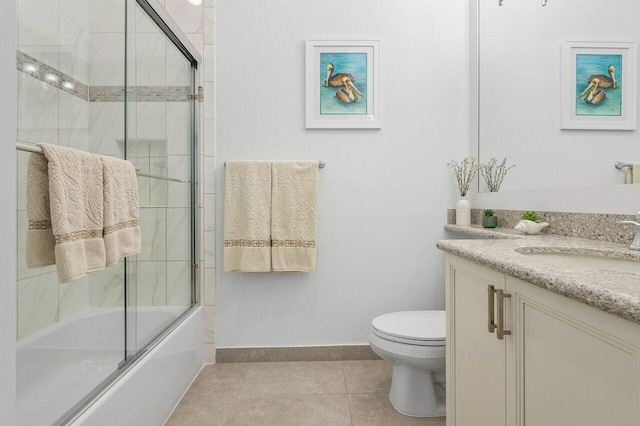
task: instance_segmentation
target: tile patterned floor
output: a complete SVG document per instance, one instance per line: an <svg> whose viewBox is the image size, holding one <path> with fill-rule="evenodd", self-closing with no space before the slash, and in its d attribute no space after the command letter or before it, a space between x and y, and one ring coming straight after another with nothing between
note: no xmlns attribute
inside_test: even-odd
<svg viewBox="0 0 640 426"><path fill-rule="evenodd" d="M260 425L295 426L323 426L342 425L365 426L397 426L412 425L445 426L445 418L415 418L404 416L395 411L388 398L391 375L390 365L384 361L331 361L321 362L225 363L207 366L203 369L164 426L256 426Z"/></svg>

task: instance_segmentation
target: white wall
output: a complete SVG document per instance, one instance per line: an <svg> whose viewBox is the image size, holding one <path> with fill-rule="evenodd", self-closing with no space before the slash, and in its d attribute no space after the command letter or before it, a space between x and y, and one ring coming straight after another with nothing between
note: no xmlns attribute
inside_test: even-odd
<svg viewBox="0 0 640 426"><path fill-rule="evenodd" d="M445 163L467 155L468 126L467 11L466 0L443 2L404 1L400 2L279 0L268 2L240 0L217 2L216 152L217 162L217 264L222 266L223 224L224 161L242 159L321 159L327 162L320 181L317 272L313 273L270 273L248 274L217 272L217 346L222 348L310 345L366 344L371 318L383 313L411 309L444 309L444 273L442 253L435 248L435 241L444 237L445 210L454 204L455 195L453 178ZM380 39L382 130L304 130L304 39Z"/></svg>
<svg viewBox="0 0 640 426"><path fill-rule="evenodd" d="M0 168L3 172L3 176L0 180L0 193L4 199L0 206L0 223L2 223L2 231L0 241L0 267L3 276L2 297L0 297L0 367L0 413L2 413L2 422L9 425L15 423L15 378L16 304L16 288L14 284L16 278L16 153L14 145L17 133L16 101L17 95L15 58L16 58L16 1L9 1L4 3L0 17L0 87L0 141Z"/></svg>

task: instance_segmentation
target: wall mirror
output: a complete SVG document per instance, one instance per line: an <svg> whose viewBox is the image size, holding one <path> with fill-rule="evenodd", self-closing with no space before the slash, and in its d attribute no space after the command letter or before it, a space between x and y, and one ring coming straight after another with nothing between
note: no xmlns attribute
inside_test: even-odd
<svg viewBox="0 0 640 426"><path fill-rule="evenodd" d="M564 42L640 42L640 28L637 24L637 17L640 12L640 3L623 0L608 0L605 7L595 0L573 0L549 1L545 8L538 0L505 0L500 7L497 1L472 0L472 26L477 23L477 44L472 41L472 61L477 60L477 79L472 85L478 84L477 111L472 108L472 117L477 112L478 140L478 157L481 163L486 163L493 157L517 165L507 173L500 191L607 186L625 183L625 170L616 169L615 162L631 163L640 161L640 135L638 130L562 130L562 46ZM638 86L638 66L635 75L631 74L622 84L634 82ZM489 192L484 179L479 177L479 192ZM595 74L608 74L606 66ZM585 78L584 89L589 85ZM583 97L575 102L585 102ZM634 104L636 115L639 108Z"/></svg>

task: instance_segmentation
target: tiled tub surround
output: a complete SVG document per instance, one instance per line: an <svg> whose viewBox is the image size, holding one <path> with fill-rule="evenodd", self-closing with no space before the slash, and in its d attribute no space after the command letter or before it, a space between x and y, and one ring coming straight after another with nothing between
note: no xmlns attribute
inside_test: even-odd
<svg viewBox="0 0 640 426"><path fill-rule="evenodd" d="M143 239L142 253L130 259L136 263L137 304L141 306L187 306L190 300L188 288L181 284L190 272L189 184L140 177L138 181L140 198ZM28 269L26 265L26 211L25 192L27 153L20 152L18 156L19 183L18 190L18 322L17 339L22 338L90 307L122 306L124 301L123 264L109 268L68 284L58 284L55 267ZM139 103L138 134L157 134L164 143L161 152L155 152L148 139L135 139L135 154L129 157L142 172L189 180L188 136L181 134L180 120L169 120L160 128L152 123L143 112L151 103ZM95 134L89 145L60 140L60 144L65 144L105 155L121 155L121 149L116 142L121 136L122 105L95 102L90 104L97 115L90 115L94 125L88 133ZM177 117L188 114L187 102L162 105L162 114L170 113ZM64 95L80 103L88 103L70 95ZM103 108L110 104L117 108Z"/></svg>
<svg viewBox="0 0 640 426"><path fill-rule="evenodd" d="M18 53L20 122L19 140L31 143L44 142L68 146L103 155L123 156L124 112L122 87L108 86L90 87L28 55ZM186 306L191 302L188 288L181 284L190 273L189 224L188 218L190 198L188 184L141 177L138 181L144 242L142 253L131 259L135 261L138 306ZM25 193L27 153L18 153L18 160L18 325L17 340L91 307L123 306L124 300L123 264L100 271L72 283L59 285L54 267L27 269L25 261L26 210ZM136 91L138 101L131 121L135 128L136 139L129 138L128 157L143 173L189 179L189 133L182 124L188 122L189 113L188 86L144 87ZM159 126L157 116L172 117ZM29 63L36 67L36 71L29 72L25 69ZM67 81L73 81L73 91L63 85ZM121 93L119 102L110 96L115 92ZM56 75L56 80L47 80L46 75Z"/></svg>
<svg viewBox="0 0 640 426"><path fill-rule="evenodd" d="M31 56L18 50L16 59L17 63L17 70L18 70L34 78L73 95L84 100L88 100L89 86L86 84Z"/></svg>
<svg viewBox="0 0 640 426"><path fill-rule="evenodd" d="M138 102L186 102L190 100L190 86L136 86L135 90L131 88L127 94L127 100ZM125 98L125 92L123 86L89 86L89 100L92 102L123 102Z"/></svg>
<svg viewBox="0 0 640 426"><path fill-rule="evenodd" d="M603 256L622 259L631 259L640 262L640 253L629 250L626 245L608 242L549 235L526 236L521 234L514 239L484 239L462 240L443 240L436 243L437 247L444 251L470 260L505 273L556 293L628 320L640 323L640 274L549 263L529 257L524 253L533 252L571 253ZM447 229L467 228L472 234L474 227L458 227L447 224Z"/></svg>
<svg viewBox="0 0 640 426"><path fill-rule="evenodd" d="M89 0L80 2L22 1L19 8L18 50L49 67L59 76L73 76L74 90L84 84L88 94L78 96L67 88L60 89L24 69L24 61L17 60L20 106L19 140L32 143L45 142L73 147L104 155L118 155L118 146L113 142L124 137L123 107L117 101L123 98L124 43L125 0ZM199 67L200 81L208 95L205 100L200 96L198 162L207 167L207 173L200 172L199 216L203 233L199 259L204 285L201 298L206 306L209 331L206 344L209 363L215 361L214 328L215 283L214 208L215 201L214 88L214 3L206 1L196 7L184 0L159 0L204 58ZM188 138L176 125L190 110L181 93L190 84L182 72L181 55L168 41L165 45L166 59L144 65L131 77L138 86L161 87L163 83L170 89L160 101L156 89L138 90L138 109L129 119L129 124L139 126L135 139L165 139L169 142L164 165L154 153L147 158L139 154L136 163L143 173L159 174L188 179ZM122 306L124 294L121 267L104 270L81 282L58 286L54 269L28 270L24 264L19 273L22 309L18 339L88 307ZM169 221L182 215L189 202L188 184L152 182L148 179L140 179L141 203L153 220L148 229L165 241ZM186 295L173 284L190 272L190 263L172 255L166 265L166 274L161 267L153 274L149 274L153 263L163 261L158 255L171 251L154 244L139 260L148 282L139 279L139 291L144 292L141 299L151 304L162 301L166 276L166 299L168 304L182 304ZM162 53L149 47L161 36L146 15L137 10L135 30L140 51ZM149 123L150 110L159 110L168 117L166 128ZM23 202L19 199L18 216L26 218ZM19 183L23 180L26 167L20 167ZM36 304L27 301L33 294L38 295ZM173 210L162 215L160 209L167 206ZM153 276L159 277L159 282L151 283Z"/></svg>
<svg viewBox="0 0 640 426"><path fill-rule="evenodd" d="M541 222L548 222L550 226L543 230L542 234L548 234L623 244L630 244L636 232L632 226L616 224L622 220L632 220L637 221L639 217L632 215L602 214L583 213L549 212L537 211ZM519 222L524 211L518 210L497 210L494 215L498 218L498 227L494 231L504 234L523 235L512 229ZM480 225L483 215L483 209L471 209L471 223ZM455 210L450 208L447 212L447 225L455 225ZM497 235L494 233L475 233L480 236ZM452 227L448 230L457 231L459 227Z"/></svg>
<svg viewBox="0 0 640 426"><path fill-rule="evenodd" d="M39 81L71 94L84 101L97 102L125 102L125 91L123 86L113 85L88 85L33 57L21 51L17 51L16 66L17 70ZM186 85L159 85L155 86L147 85L140 85L130 89L127 93L128 100L139 102L186 102L190 100L190 87Z"/></svg>

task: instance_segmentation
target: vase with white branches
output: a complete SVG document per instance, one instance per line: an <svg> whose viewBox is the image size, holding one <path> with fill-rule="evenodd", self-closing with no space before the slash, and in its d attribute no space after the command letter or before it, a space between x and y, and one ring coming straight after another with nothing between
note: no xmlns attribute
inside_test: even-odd
<svg viewBox="0 0 640 426"><path fill-rule="evenodd" d="M480 171L488 187L490 192L498 192L504 178L509 170L516 165L506 166L506 156L500 164L494 156L487 164L480 165Z"/></svg>
<svg viewBox="0 0 640 426"><path fill-rule="evenodd" d="M465 157L460 164L453 160L447 164L454 172L456 178L461 199L456 204L456 225L469 226L471 223L470 204L467 197L471 183L477 174L479 167L478 161L474 158Z"/></svg>

